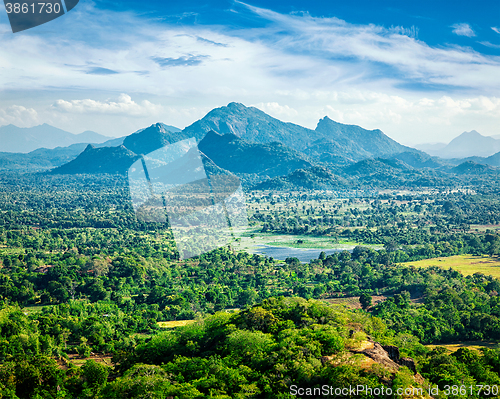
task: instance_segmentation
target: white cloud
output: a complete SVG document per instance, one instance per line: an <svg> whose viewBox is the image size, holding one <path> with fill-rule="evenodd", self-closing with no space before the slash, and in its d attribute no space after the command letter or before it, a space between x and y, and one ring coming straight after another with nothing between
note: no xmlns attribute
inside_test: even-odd
<svg viewBox="0 0 500 399"><path fill-rule="evenodd" d="M341 122L361 125L366 128L380 128L397 140L420 137L412 141L436 140L438 135L447 136L474 129L487 134L498 134L498 93L500 89L500 57L482 54L469 48L445 46L432 47L417 39L418 28L384 27L373 25L357 25L335 18L316 18L306 14L287 15L251 6L240 7L234 12L251 13L251 18L262 18L268 22L257 27L238 29L204 25L172 25L131 14L97 10L89 2L82 4L66 16L22 35L3 35L0 50L0 85L11 92L27 93L22 105L38 114L38 120L23 117L26 121L51 123L71 131L89 129L116 135L130 134L133 129L158 121L183 127L192 123L211 109L235 101L252 104L276 117L314 128L318 119L326 115ZM33 92L46 93L36 106L32 103ZM2 96L2 105L6 102L6 91ZM0 122L6 118L0 111Z"/></svg>
<svg viewBox="0 0 500 399"><path fill-rule="evenodd" d="M402 26L393 26L389 29L394 33L408 36L409 37L417 39L418 38L419 28L414 26L410 27L411 28L406 28Z"/></svg>
<svg viewBox="0 0 500 399"><path fill-rule="evenodd" d="M453 29L453 33L460 36L472 37L476 36L475 32L472 29L469 24L465 23L457 23L451 26Z"/></svg>
<svg viewBox="0 0 500 399"><path fill-rule="evenodd" d="M500 29L497 27L491 27L492 30L499 34L500 34Z"/></svg>
<svg viewBox="0 0 500 399"><path fill-rule="evenodd" d="M283 120L292 117L296 117L299 113L298 111L286 105L283 106L276 102L270 102L266 103L258 103L253 106L278 119Z"/></svg>
<svg viewBox="0 0 500 399"><path fill-rule="evenodd" d="M491 135L500 133L498 122L500 115L500 97L473 96L456 97L442 94L434 97L424 96L405 97L372 91L353 90L348 91L327 93L323 90L319 93L311 92L307 101L289 96L280 100L281 105L288 104L299 112L296 117L291 118L292 122L301 124L308 127L314 128L319 118L327 115L332 119L342 123L359 125L367 129L374 129L379 128L391 137L403 143L412 143L438 141L449 141L465 130L477 130L484 134ZM352 101L345 101L346 97Z"/></svg>
<svg viewBox="0 0 500 399"><path fill-rule="evenodd" d="M387 29L373 25L356 25L334 18L315 18L308 15L284 15L265 9L249 6L247 11L269 21L264 27L233 30L218 26L183 26L163 24L129 14L118 14L101 10L97 13L87 4L71 18L61 18L60 29L66 28L66 41L49 31L43 34L27 36L5 35L0 52L0 67L4 70L0 83L9 89L27 89L67 88L121 92L137 92L173 96L191 96L195 93L228 97L244 93L265 93L271 90L288 90L292 87L307 91L321 87L332 88L360 86L374 88L375 83L386 88L411 82L436 85L466 86L476 89L500 89L500 58L491 56L485 56L466 48L433 48L414 38L418 28L405 29L400 27ZM91 71L113 71L116 73L96 74ZM82 36L82 31L89 32L89 36ZM120 22L110 24L111 20Z"/></svg>
<svg viewBox="0 0 500 399"><path fill-rule="evenodd" d="M27 108L23 106L16 105L12 105L4 109L0 109L0 126L2 125L13 124L19 127L30 127L38 124L39 122L38 114L36 110L32 108Z"/></svg>
<svg viewBox="0 0 500 399"><path fill-rule="evenodd" d="M252 34L268 46L274 48L278 61L281 54L295 55L299 59L306 59L317 64L314 69L304 70L298 80L306 78L309 84L326 87L340 86L349 87L358 86L374 88L375 83L387 89L402 84L418 84L424 91L427 85L439 85L461 87L467 87L478 90L498 90L500 86L500 57L483 55L468 48L454 47L445 47L433 48L418 40L375 25L356 25L334 18L315 18L308 16L283 15L269 10L248 6L254 12L273 23L260 30L253 29ZM288 32L284 36L281 32Z"/></svg>
<svg viewBox="0 0 500 399"><path fill-rule="evenodd" d="M494 44L487 41L480 41L482 42L478 42L481 44L488 47L493 48L500 49L500 45L498 44Z"/></svg>
<svg viewBox="0 0 500 399"><path fill-rule="evenodd" d="M72 100L68 101L60 99L56 101L52 104L52 108L57 111L70 113L85 114L120 114L128 116L142 117L152 115L157 115L161 112L163 107L160 105L156 105L146 100L142 101L140 104L133 101L129 95L125 94L121 94L116 102L110 100L103 102L90 99L78 100Z"/></svg>

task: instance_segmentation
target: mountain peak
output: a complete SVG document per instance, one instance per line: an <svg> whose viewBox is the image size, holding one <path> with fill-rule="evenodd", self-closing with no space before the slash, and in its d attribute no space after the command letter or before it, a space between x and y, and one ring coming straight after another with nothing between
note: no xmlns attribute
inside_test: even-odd
<svg viewBox="0 0 500 399"><path fill-rule="evenodd" d="M486 157L492 155L500 150L500 141L488 136L484 136L476 131L472 130L468 132L464 132L452 140L444 147L431 153L431 155L437 155L443 158L464 158L474 156L481 156Z"/></svg>
<svg viewBox="0 0 500 399"><path fill-rule="evenodd" d="M168 131L170 131L169 130L166 125L160 122L158 122L153 124L148 128L155 129L160 132L164 133Z"/></svg>
<svg viewBox="0 0 500 399"><path fill-rule="evenodd" d="M384 134L383 132L377 129L373 130L368 130L356 125L350 125L337 122L326 116L320 119L316 127L315 131L323 137L316 141L306 150L307 154L314 157L319 157L322 161L335 163L348 161L356 161L364 158L371 157L391 156L399 153L416 150L403 146Z"/></svg>
<svg viewBox="0 0 500 399"><path fill-rule="evenodd" d="M459 143L467 143L467 145L475 145L477 142L473 140L479 140L484 143L494 143L499 141L489 136L484 136L476 131L472 130L468 132L464 132L458 136L453 139L448 145L449 146Z"/></svg>
<svg viewBox="0 0 500 399"><path fill-rule="evenodd" d="M460 135L456 138L461 137L476 137L480 136L483 137L487 137L482 135L475 130L472 130L468 132L465 131Z"/></svg>
<svg viewBox="0 0 500 399"><path fill-rule="evenodd" d="M240 110L248 108L244 104L235 102L232 102L227 105L228 108L236 109L240 109Z"/></svg>
<svg viewBox="0 0 500 399"><path fill-rule="evenodd" d="M67 163L52 170L51 173L56 174L101 173L116 173L125 174L128 168L140 157L122 145L115 147L104 147L98 148L89 144L83 152L78 157Z"/></svg>
<svg viewBox="0 0 500 399"><path fill-rule="evenodd" d="M330 116L325 115L324 117L319 120L319 122L325 121L326 122L331 121L329 122L339 123L335 121L330 118L328 117Z"/></svg>
<svg viewBox="0 0 500 399"><path fill-rule="evenodd" d="M146 154L169 144L188 138L183 132L173 132L168 130L167 126L162 123L156 123L144 129L126 137L123 142L123 146L137 154Z"/></svg>
<svg viewBox="0 0 500 399"><path fill-rule="evenodd" d="M318 122L315 130L317 131L327 127L330 126L343 125L331 119L327 116L326 116L322 118L318 121Z"/></svg>
<svg viewBox="0 0 500 399"><path fill-rule="evenodd" d="M304 148L319 136L314 131L292 123L283 122L254 107L248 107L240 103L232 102L225 106L220 107L212 110L200 120L185 128L183 131L188 137L195 137L200 141L211 130L223 134L229 133L251 142L264 144L278 141L292 148L300 150Z"/></svg>

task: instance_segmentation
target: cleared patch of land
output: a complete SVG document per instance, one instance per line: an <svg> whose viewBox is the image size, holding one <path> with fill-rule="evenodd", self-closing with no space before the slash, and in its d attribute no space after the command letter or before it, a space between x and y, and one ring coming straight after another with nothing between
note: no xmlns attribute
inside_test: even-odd
<svg viewBox="0 0 500 399"><path fill-rule="evenodd" d="M61 358L56 360L59 368L65 370L69 368L70 363L75 366L80 367L84 365L87 360L93 360L96 362L110 367L114 367L112 360L112 354L93 354L89 357L85 358L79 355L75 354L69 354L67 359Z"/></svg>
<svg viewBox="0 0 500 399"><path fill-rule="evenodd" d="M163 328L176 328L182 326L184 326L195 321L196 320L181 320L177 321L169 321L157 322L158 325Z"/></svg>
<svg viewBox="0 0 500 399"><path fill-rule="evenodd" d="M340 305L344 305L349 308L354 309L362 309L361 304L359 301L359 296L354 297L334 298L324 299L324 301L333 304ZM386 300L388 298L385 296L372 296L372 304L375 305Z"/></svg>
<svg viewBox="0 0 500 399"><path fill-rule="evenodd" d="M472 275L475 273L482 273L485 275L491 275L497 278L500 278L500 258L487 256L457 255L456 256L428 259L417 261L406 262L405 264L417 267L422 267L437 266L446 269L451 268L460 272L464 275Z"/></svg>
<svg viewBox="0 0 500 399"><path fill-rule="evenodd" d="M31 315L32 314L41 312L44 307L54 306L52 305L46 305L40 306L42 305L37 305L35 306L31 306L25 307L21 310L27 315Z"/></svg>
<svg viewBox="0 0 500 399"><path fill-rule="evenodd" d="M453 352L457 351L460 348L465 347L465 348L478 350L482 348L500 349L500 343L492 341L469 341L465 342L458 342L440 345L426 345L427 348L432 349L439 347L445 347L448 351Z"/></svg>
<svg viewBox="0 0 500 399"><path fill-rule="evenodd" d="M478 231L483 232L487 230L492 230L496 231L500 230L500 225L490 225L492 224L484 225L479 225L474 224L470 225L470 231Z"/></svg>

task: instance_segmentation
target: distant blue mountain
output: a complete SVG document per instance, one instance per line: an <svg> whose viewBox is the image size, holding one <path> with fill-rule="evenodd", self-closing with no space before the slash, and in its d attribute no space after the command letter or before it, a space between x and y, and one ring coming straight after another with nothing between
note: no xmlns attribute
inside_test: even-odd
<svg viewBox="0 0 500 399"><path fill-rule="evenodd" d="M472 157L488 157L500 151L500 138L493 136L484 136L474 130L468 132L464 132L455 138L449 143L445 145L441 143L432 145L426 144L417 145L416 147L432 155L447 159L451 159L455 158L460 159Z"/></svg>
<svg viewBox="0 0 500 399"><path fill-rule="evenodd" d="M109 146L110 141L104 143L99 146L89 145L74 159L67 163L53 170L53 173L67 174L88 173L126 173L129 167L140 157L166 145L187 138L181 130L161 123L156 123L146 128L120 139L121 143L116 146ZM116 142L119 139L115 139L110 142Z"/></svg>
<svg viewBox="0 0 500 399"><path fill-rule="evenodd" d="M48 125L29 129L31 133L36 132L37 134L56 131L58 139L64 139L69 135L72 140L76 137L77 143L66 146L58 146L54 148L41 147L27 153L19 152L15 153L7 151L0 152L0 169L24 171L41 171L61 166L74 160L87 148L85 156L79 159L80 165L72 163L70 167L61 169L62 171L85 170L85 164L89 161L105 164L101 169L98 165L92 169L92 173L107 171L114 173L116 168L108 163L106 157L111 156L119 167L127 162L121 163L120 156L129 159L134 157L122 150L112 151L99 151L99 148L108 147L113 148L122 146L125 140L135 149L147 152L147 146L163 144L162 138L166 135L178 135L181 130L173 126L157 123L148 128L142 129L130 135L111 139L105 136L89 131L76 135L66 132ZM3 133L15 133L19 131L26 132L12 125L0 128ZM93 144L89 149L88 144ZM92 168L88 164L86 168ZM97 139L101 143L96 143ZM161 132L169 132L164 134Z"/></svg>
<svg viewBox="0 0 500 399"><path fill-rule="evenodd" d="M40 148L52 149L58 147L64 147L79 143L103 143L111 138L91 131L86 131L79 134L74 134L52 126L45 124L29 128L21 128L11 124L9 125L0 127L0 152L24 153L28 153Z"/></svg>

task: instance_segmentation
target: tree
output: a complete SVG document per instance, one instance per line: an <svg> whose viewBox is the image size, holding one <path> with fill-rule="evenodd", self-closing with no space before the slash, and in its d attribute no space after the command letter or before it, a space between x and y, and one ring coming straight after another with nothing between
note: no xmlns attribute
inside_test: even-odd
<svg viewBox="0 0 500 399"><path fill-rule="evenodd" d="M93 360L87 360L82 367L82 375L86 382L88 387L95 393L102 389L106 382L108 377L109 371L109 367L105 365L100 364Z"/></svg>
<svg viewBox="0 0 500 399"><path fill-rule="evenodd" d="M365 310L371 307L372 305L372 297L368 294L366 293L362 293L359 299L360 302L363 309Z"/></svg>

